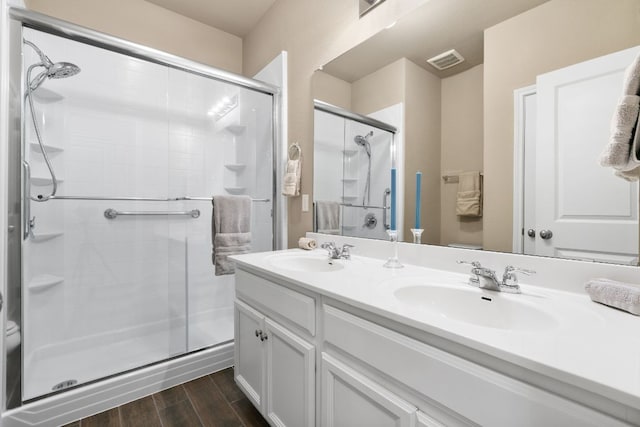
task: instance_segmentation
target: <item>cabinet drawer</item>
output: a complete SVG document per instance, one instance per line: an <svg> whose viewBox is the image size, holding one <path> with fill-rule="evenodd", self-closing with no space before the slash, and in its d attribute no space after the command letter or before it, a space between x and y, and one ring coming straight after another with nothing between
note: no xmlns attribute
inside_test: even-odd
<svg viewBox="0 0 640 427"><path fill-rule="evenodd" d="M323 305L325 341L468 419L481 425L492 426L532 426L551 425L574 426L622 426L626 424L591 409L483 367L333 307Z"/></svg>
<svg viewBox="0 0 640 427"><path fill-rule="evenodd" d="M276 317L284 318L286 320L308 332L311 336L315 336L316 325L315 324L315 299L242 270L237 270L235 280L236 292L242 299L253 302L261 308L267 309Z"/></svg>

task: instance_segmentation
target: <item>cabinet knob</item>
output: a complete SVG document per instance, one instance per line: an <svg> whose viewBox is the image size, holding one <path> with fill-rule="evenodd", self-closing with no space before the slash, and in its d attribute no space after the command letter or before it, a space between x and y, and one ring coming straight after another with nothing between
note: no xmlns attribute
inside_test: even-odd
<svg viewBox="0 0 640 427"><path fill-rule="evenodd" d="M548 230L544 229L546 230L541 230L539 234L542 239L546 240L552 238L553 234L551 230Z"/></svg>

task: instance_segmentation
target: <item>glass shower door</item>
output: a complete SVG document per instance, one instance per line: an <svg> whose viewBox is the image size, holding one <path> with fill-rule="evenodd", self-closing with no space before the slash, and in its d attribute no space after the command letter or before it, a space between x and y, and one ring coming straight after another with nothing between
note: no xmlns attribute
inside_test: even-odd
<svg viewBox="0 0 640 427"><path fill-rule="evenodd" d="M171 187L167 96L168 68L29 29L24 29L24 37L52 58L77 64L81 73L65 79L47 79L33 94L37 122L42 132L42 140L58 179L58 196L80 196L76 199L52 199L45 202L31 201L28 205L34 225L23 243L23 401L169 358L186 352L186 248L185 223L196 219L188 215L151 215L182 210L175 202L139 200L143 198L167 199ZM52 184L29 113L24 114L24 160L31 165L30 195L49 194ZM40 60L34 51L24 46L24 69Z"/></svg>

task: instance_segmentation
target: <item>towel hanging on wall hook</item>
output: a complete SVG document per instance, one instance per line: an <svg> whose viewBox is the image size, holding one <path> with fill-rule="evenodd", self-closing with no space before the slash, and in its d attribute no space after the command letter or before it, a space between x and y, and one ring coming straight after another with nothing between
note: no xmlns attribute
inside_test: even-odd
<svg viewBox="0 0 640 427"><path fill-rule="evenodd" d="M302 158L302 151L298 142L295 142L288 147L288 157L286 165L285 172L283 179L283 185L282 194L289 197L298 196L300 195L300 189Z"/></svg>

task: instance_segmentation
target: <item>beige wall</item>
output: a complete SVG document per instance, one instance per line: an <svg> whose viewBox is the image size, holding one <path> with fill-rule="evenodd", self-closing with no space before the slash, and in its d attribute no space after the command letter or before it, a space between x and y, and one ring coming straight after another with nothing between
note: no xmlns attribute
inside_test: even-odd
<svg viewBox="0 0 640 427"><path fill-rule="evenodd" d="M441 147L441 83L440 79L410 61L406 60L405 111L405 219L405 240L409 240L411 233L409 229L413 227L415 216L415 175L417 171L422 171L421 225L425 231L422 239L423 243L440 244L440 169Z"/></svg>
<svg viewBox="0 0 640 427"><path fill-rule="evenodd" d="M288 51L289 100L288 131L290 141L300 141L304 153L302 169L302 193L312 194L313 164L313 100L311 81L314 71L324 64L358 44L425 2L427 0L402 0L386 1L359 20L357 1L331 0L314 1L308 0L278 0L257 25L244 39L243 50L243 67L245 75L253 75L281 51ZM312 212L301 212L301 197L289 198L288 216L289 220L289 246L296 246L298 237L312 229Z"/></svg>
<svg viewBox="0 0 640 427"><path fill-rule="evenodd" d="M483 66L479 65L462 73L442 80L442 136L441 175L463 171L483 171ZM483 219L462 217L456 216L456 206L457 184L446 183L440 178L441 192L441 228L440 243L444 245L455 243L482 245Z"/></svg>
<svg viewBox="0 0 640 427"><path fill-rule="evenodd" d="M45 14L121 38L219 68L236 73L242 73L242 40L238 37L188 18L142 0L26 0L27 7L35 11Z"/></svg>
<svg viewBox="0 0 640 427"><path fill-rule="evenodd" d="M317 71L313 74L312 81L312 88L313 98L347 110L351 110L352 86L349 82L342 80L321 71Z"/></svg>
<svg viewBox="0 0 640 427"><path fill-rule="evenodd" d="M352 83L352 111L360 114L367 115L396 104L405 102L406 72L406 59L402 58Z"/></svg>
<svg viewBox="0 0 640 427"><path fill-rule="evenodd" d="M483 244L486 250L512 251L513 139L513 90L534 83L536 75L640 44L640 0L554 0L490 28L485 31L484 94L484 159L485 181L484 228Z"/></svg>

